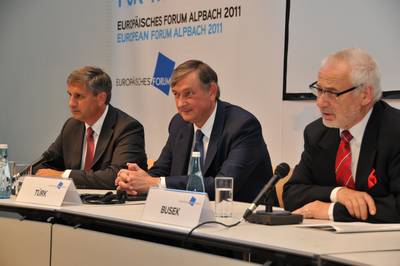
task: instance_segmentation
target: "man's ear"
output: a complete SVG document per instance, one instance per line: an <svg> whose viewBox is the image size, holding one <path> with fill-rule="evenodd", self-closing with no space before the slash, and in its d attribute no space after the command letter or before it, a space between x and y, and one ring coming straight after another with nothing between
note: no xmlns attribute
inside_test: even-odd
<svg viewBox="0 0 400 266"><path fill-rule="evenodd" d="M217 90L218 92L218 87L216 83L215 82L211 82L209 89L209 93L210 97L212 97L213 100L216 100Z"/></svg>
<svg viewBox="0 0 400 266"><path fill-rule="evenodd" d="M105 92L101 92L96 95L96 96L99 101L100 106L101 105L105 105L106 103L107 97L107 93Z"/></svg>
<svg viewBox="0 0 400 266"><path fill-rule="evenodd" d="M366 85L361 92L362 98L362 104L364 105L368 105L372 102L374 101L374 88L372 86L368 85Z"/></svg>

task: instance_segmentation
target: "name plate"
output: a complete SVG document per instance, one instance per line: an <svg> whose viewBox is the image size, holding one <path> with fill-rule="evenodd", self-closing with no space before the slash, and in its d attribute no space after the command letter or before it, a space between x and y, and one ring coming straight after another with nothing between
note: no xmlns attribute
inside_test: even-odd
<svg viewBox="0 0 400 266"><path fill-rule="evenodd" d="M213 211L210 206L210 202L206 193L193 192L189 191L175 190L156 188L150 188L145 205L144 211L142 217L143 220L191 228L202 222L209 221L214 221L215 219Z"/></svg>
<svg viewBox="0 0 400 266"><path fill-rule="evenodd" d="M20 190L16 199L17 202L21 202L37 204L48 205L60 207L63 203L82 204L78 191L77 191L72 179L64 179L43 177L33 176L25 176L22 186Z"/></svg>

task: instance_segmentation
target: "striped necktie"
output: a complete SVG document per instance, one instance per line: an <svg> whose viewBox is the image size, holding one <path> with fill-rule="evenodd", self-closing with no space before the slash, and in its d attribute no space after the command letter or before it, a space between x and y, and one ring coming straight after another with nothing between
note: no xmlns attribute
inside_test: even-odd
<svg viewBox="0 0 400 266"><path fill-rule="evenodd" d="M341 139L337 153L335 165L335 169L336 177L337 184L348 187L354 189L355 185L354 181L352 177L351 164L351 157L352 157L351 153L350 142L353 137L348 130L344 130L341 134Z"/></svg>

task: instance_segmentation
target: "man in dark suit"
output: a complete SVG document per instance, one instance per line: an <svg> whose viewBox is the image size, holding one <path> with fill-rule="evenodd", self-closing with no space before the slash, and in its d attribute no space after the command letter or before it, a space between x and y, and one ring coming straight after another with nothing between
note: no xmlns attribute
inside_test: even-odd
<svg viewBox="0 0 400 266"><path fill-rule="evenodd" d="M300 162L295 168L292 176L284 188L284 200L285 208L296 213L303 214L305 218L328 219L339 221L400 222L400 144L398 140L400 135L400 111L393 108L381 100L380 77L378 67L370 55L359 49L345 49L329 56L322 62L317 81L309 86L317 98L317 104L323 117L313 122L306 127L304 133L304 149Z"/></svg>
<svg viewBox="0 0 400 266"><path fill-rule="evenodd" d="M121 170L116 180L116 184L119 188L127 191L131 194L147 192L151 186L157 185L170 188L186 189L189 159L195 143L194 132L201 131L201 140L204 145L205 158L202 170L204 178L205 190L212 200L214 196L214 177L219 176L229 176L234 177L234 199L238 201L252 201L272 175L271 163L266 145L263 139L261 126L258 120L249 112L237 106L219 100L219 91L217 74L205 63L195 60L189 60L180 65L174 70L171 80L171 84L178 112L172 119L169 126L169 138L158 159L148 173L135 164L130 164L127 170Z"/></svg>
<svg viewBox="0 0 400 266"><path fill-rule="evenodd" d="M67 92L69 96L69 106L73 117L67 120L55 142L49 147L47 152L50 156L49 160L38 167L37 175L72 178L78 188L109 189L115 189L115 179L119 170L126 166L126 162L134 162L146 169L148 164L144 148L144 129L139 122L120 110L110 105L112 83L110 77L99 68L87 66L72 72L67 79Z"/></svg>

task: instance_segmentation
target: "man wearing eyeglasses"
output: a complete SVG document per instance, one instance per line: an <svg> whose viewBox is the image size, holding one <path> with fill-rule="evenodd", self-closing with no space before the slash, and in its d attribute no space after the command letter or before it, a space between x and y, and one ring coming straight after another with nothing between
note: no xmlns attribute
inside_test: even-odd
<svg viewBox="0 0 400 266"><path fill-rule="evenodd" d="M299 163L295 168L291 179L284 185L284 200L285 208L295 213L302 214L305 218L326 219L338 221L346 221L389 222L393 223L400 222L400 140L400 112L381 100L380 76L378 66L370 55L359 49L345 49L329 56L323 60L318 75L318 80L310 85L310 89L317 97L316 102L322 117L313 122L306 127L304 133L304 150Z"/></svg>

